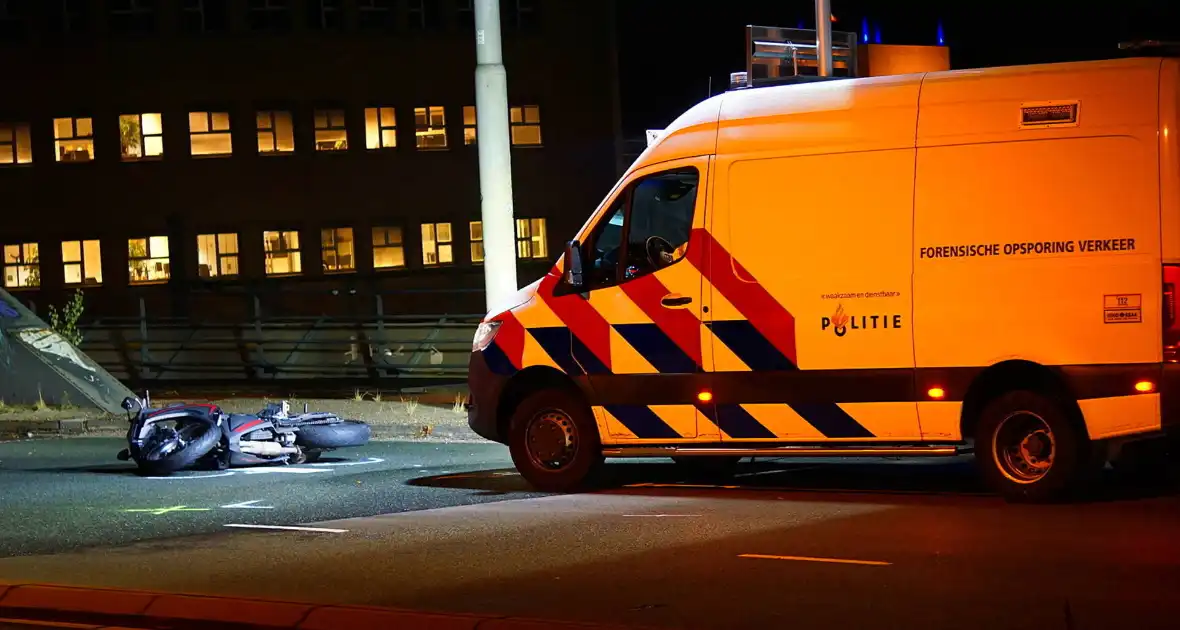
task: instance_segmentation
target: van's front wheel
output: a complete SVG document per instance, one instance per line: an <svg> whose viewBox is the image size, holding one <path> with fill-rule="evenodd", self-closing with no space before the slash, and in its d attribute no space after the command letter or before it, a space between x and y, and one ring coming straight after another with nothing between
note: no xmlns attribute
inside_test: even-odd
<svg viewBox="0 0 1180 630"><path fill-rule="evenodd" d="M530 394L517 408L510 419L509 448L515 466L525 480L539 490L549 492L572 492L585 489L592 483L603 461L601 442L592 412L575 392L551 388Z"/></svg>
<svg viewBox="0 0 1180 630"><path fill-rule="evenodd" d="M984 409L977 426L975 446L977 464L987 484L1009 500L1037 502L1060 498L1079 481L1086 469L1088 443L1086 437L1075 428L1060 404L1040 393L1022 390L1009 392L994 399Z"/></svg>

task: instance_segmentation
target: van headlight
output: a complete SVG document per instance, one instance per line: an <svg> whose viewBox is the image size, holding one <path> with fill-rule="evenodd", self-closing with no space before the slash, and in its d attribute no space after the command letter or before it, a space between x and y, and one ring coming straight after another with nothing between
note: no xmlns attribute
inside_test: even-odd
<svg viewBox="0 0 1180 630"><path fill-rule="evenodd" d="M492 343L502 322L498 321L490 321L480 323L476 331L473 339L472 348L473 353L482 351Z"/></svg>

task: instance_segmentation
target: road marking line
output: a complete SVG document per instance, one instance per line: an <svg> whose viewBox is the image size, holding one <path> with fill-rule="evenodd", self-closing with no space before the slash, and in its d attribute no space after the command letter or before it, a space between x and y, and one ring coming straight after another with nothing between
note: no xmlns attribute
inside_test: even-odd
<svg viewBox="0 0 1180 630"><path fill-rule="evenodd" d="M649 517L654 518L677 517L699 517L699 514L623 514L622 517Z"/></svg>
<svg viewBox="0 0 1180 630"><path fill-rule="evenodd" d="M739 558L784 560L847 564L878 566L891 566L890 562L867 560L862 560L831 558L774 555L758 554L739 554Z"/></svg>
<svg viewBox="0 0 1180 630"><path fill-rule="evenodd" d="M321 528L294 526L260 525L250 524L225 524L224 527L238 528L295 531L318 532L329 533L345 533L349 531L345 529Z"/></svg>
<svg viewBox="0 0 1180 630"><path fill-rule="evenodd" d="M624 486L630 488L684 488L697 489L706 488L711 489L715 488L720 489L741 489L741 486L727 485L699 484L658 483L640 483L638 484L632 484Z"/></svg>
<svg viewBox="0 0 1180 630"><path fill-rule="evenodd" d="M245 474L272 474L276 473L285 474L306 474L330 472L321 468L304 468L289 466L284 467L264 468L249 468L239 471Z"/></svg>
<svg viewBox="0 0 1180 630"><path fill-rule="evenodd" d="M248 501L220 506L221 508L230 509L240 508L241 509L274 509L274 506L264 506L252 505L259 502L262 500L251 500L253 501Z"/></svg>
<svg viewBox="0 0 1180 630"><path fill-rule="evenodd" d="M363 460L348 462L338 462L316 463L308 464L308 466L317 467L327 467L350 466L372 464L384 462L385 460L381 458L370 457Z"/></svg>
<svg viewBox="0 0 1180 630"><path fill-rule="evenodd" d="M175 512L202 511L209 511L209 508L192 508L183 505L174 507L160 508L126 509L123 512L142 513L150 513L157 516Z"/></svg>
<svg viewBox="0 0 1180 630"><path fill-rule="evenodd" d="M206 479L220 477L225 477L234 475L236 471L230 471L208 475L196 475L176 476L162 477L158 476L148 477L144 477L145 479L158 480L181 480Z"/></svg>

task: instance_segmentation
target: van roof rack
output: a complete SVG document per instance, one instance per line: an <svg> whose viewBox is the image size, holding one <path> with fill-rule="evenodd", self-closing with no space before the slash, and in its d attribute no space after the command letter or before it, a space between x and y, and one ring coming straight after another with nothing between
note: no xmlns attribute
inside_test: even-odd
<svg viewBox="0 0 1180 630"><path fill-rule="evenodd" d="M1118 50L1133 54L1143 54L1149 56L1180 57L1180 42L1171 42L1155 40L1134 40L1136 41L1120 42L1118 45Z"/></svg>
<svg viewBox="0 0 1180 630"><path fill-rule="evenodd" d="M790 85L848 79L854 77L842 76L799 75L750 79L748 72L734 72L730 74L729 90L737 90L782 85Z"/></svg>

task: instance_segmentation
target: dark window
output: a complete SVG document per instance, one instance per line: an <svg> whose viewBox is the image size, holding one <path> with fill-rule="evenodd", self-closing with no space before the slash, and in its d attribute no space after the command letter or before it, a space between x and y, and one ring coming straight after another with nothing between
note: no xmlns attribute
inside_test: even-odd
<svg viewBox="0 0 1180 630"><path fill-rule="evenodd" d="M456 24L460 30L473 32L475 23L474 8L474 0L455 0Z"/></svg>
<svg viewBox="0 0 1180 630"><path fill-rule="evenodd" d="M193 34L195 33L220 32L228 29L228 0L184 0L181 10L180 21L180 27L182 32Z"/></svg>
<svg viewBox="0 0 1180 630"><path fill-rule="evenodd" d="M442 23L440 0L408 0L408 23L410 31L431 32L440 30Z"/></svg>
<svg viewBox="0 0 1180 630"><path fill-rule="evenodd" d="M28 34L28 23L30 7L30 0L0 0L0 41L6 40L10 41L23 40Z"/></svg>
<svg viewBox="0 0 1180 630"><path fill-rule="evenodd" d="M500 4L501 10L501 22L502 30L506 32L513 32L530 33L539 30L540 22L539 10L537 0L501 0Z"/></svg>
<svg viewBox="0 0 1180 630"><path fill-rule="evenodd" d="M111 32L119 34L145 34L153 32L156 26L156 0L108 0L109 14L109 25Z"/></svg>
<svg viewBox="0 0 1180 630"><path fill-rule="evenodd" d="M249 0L249 26L252 31L261 32L281 33L289 31L291 27L291 20L289 0Z"/></svg>
<svg viewBox="0 0 1180 630"><path fill-rule="evenodd" d="M360 30L367 32L390 32L395 30L395 23L394 0L358 0L358 23Z"/></svg>
<svg viewBox="0 0 1180 630"><path fill-rule="evenodd" d="M686 253L696 203L699 172L693 167L647 176L630 185L619 197L587 241L584 258L586 280L591 289L615 285L657 271L682 259Z"/></svg>
<svg viewBox="0 0 1180 630"><path fill-rule="evenodd" d="M308 5L310 13L308 23L312 29L328 31L340 30L343 22L341 0L309 0Z"/></svg>
<svg viewBox="0 0 1180 630"><path fill-rule="evenodd" d="M91 27L89 0L50 0L45 6L47 13L46 27L49 32L56 34L82 34L88 32Z"/></svg>

